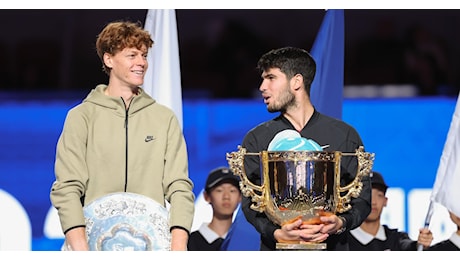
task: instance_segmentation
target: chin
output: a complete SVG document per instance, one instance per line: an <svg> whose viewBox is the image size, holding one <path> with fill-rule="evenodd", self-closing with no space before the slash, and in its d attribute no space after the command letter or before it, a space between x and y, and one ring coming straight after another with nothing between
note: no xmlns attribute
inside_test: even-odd
<svg viewBox="0 0 460 260"><path fill-rule="evenodd" d="M140 87L145 83L141 82L133 82L131 83L133 86Z"/></svg>

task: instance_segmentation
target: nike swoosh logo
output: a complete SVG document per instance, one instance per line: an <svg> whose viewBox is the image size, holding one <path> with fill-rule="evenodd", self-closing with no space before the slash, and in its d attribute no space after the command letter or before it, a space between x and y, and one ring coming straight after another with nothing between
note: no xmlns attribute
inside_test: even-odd
<svg viewBox="0 0 460 260"><path fill-rule="evenodd" d="M149 142L155 139L153 136L146 136L145 141L145 142Z"/></svg>

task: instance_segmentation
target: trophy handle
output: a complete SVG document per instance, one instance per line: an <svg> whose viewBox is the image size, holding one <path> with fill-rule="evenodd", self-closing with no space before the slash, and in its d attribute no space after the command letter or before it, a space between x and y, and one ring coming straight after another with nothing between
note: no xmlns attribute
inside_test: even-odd
<svg viewBox="0 0 460 260"><path fill-rule="evenodd" d="M336 164L335 172L339 175L335 178L336 180L337 193L336 194L337 198L335 201L337 202L336 209L337 212L342 213L347 211L351 208L350 201L352 197L357 198L361 192L363 184L362 179L364 176L368 176L372 168L375 155L376 154L372 153L364 152L363 146L360 146L354 154L350 154L342 153L342 156L348 156L346 155L356 156L358 161L358 167L356 175L353 181L344 187L340 187L340 163ZM342 196L340 195L345 192L347 193Z"/></svg>
<svg viewBox="0 0 460 260"><path fill-rule="evenodd" d="M265 211L265 204L264 199L265 193L264 184L260 186L253 184L247 177L244 167L244 159L246 155L254 155L259 156L259 153L247 153L245 148L239 145L238 147L238 151L225 154L230 168L234 175L240 176L240 189L242 193L245 197L251 197L254 204L250 205L251 209L261 212ZM259 192L260 194L256 193L255 191Z"/></svg>

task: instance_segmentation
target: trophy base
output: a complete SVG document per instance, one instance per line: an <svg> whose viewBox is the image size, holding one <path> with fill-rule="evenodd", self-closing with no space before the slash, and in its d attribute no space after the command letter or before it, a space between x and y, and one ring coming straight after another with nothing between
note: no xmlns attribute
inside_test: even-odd
<svg viewBox="0 0 460 260"><path fill-rule="evenodd" d="M315 251L326 250L327 246L327 244L325 243L276 243L276 250L296 250L303 251L310 250Z"/></svg>

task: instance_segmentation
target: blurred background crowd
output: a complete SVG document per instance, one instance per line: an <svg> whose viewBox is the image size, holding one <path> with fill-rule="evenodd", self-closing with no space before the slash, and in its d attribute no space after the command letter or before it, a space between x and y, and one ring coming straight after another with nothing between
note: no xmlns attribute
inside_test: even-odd
<svg viewBox="0 0 460 260"><path fill-rule="evenodd" d="M410 96L457 96L460 84L460 75L456 71L460 61L459 34L455 31L460 25L460 10L426 9L346 9L345 14L345 69L344 73L345 95L349 97ZM254 67L259 56L270 49L288 45L310 49L315 39L325 11L321 9L178 9L176 13L181 65L183 98L252 98L256 96L260 78ZM62 96L86 93L98 83L106 82L106 76L102 71L94 46L96 35L108 21L126 19L145 23L147 9L49 9L2 9L0 13L1 34L0 41L0 93L18 93L26 99L31 93L34 97Z"/></svg>

